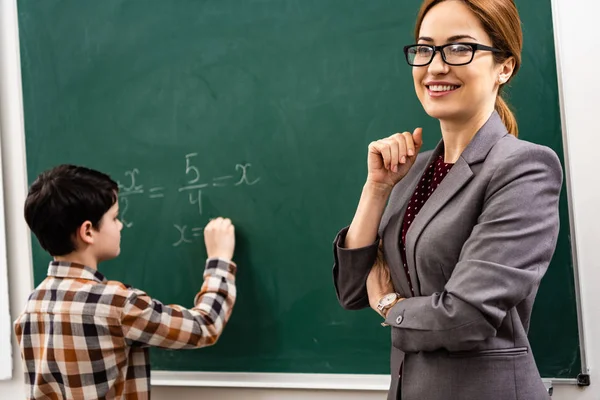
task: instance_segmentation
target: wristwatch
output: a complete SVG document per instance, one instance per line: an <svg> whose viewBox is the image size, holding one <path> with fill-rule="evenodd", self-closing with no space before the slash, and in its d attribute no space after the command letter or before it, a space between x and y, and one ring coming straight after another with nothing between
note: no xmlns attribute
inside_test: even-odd
<svg viewBox="0 0 600 400"><path fill-rule="evenodd" d="M380 314L385 318L384 310L387 310L394 306L400 299L401 298L399 294L397 293L389 293L382 297L379 301L377 305L377 309Z"/></svg>

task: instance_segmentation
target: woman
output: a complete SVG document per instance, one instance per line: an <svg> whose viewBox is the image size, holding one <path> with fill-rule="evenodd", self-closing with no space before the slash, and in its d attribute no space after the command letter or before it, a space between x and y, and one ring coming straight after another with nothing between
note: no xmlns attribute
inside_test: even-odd
<svg viewBox="0 0 600 400"><path fill-rule="evenodd" d="M516 73L521 63L522 36L519 17L513 0L425 0L416 23L417 44L405 47L407 62L413 66L414 89L427 114L439 120L443 138L433 151L421 153L421 130L396 134L368 145L368 175L352 224L340 232L335 241L334 279L340 303L349 310L370 306L382 315L391 327L392 346L391 357L392 384L387 399L420 400L545 399L549 398L536 367L527 336L532 307L541 280L553 255L559 228L558 203L563 174L557 157L550 149L517 139L517 122L499 93ZM380 241L392 282L386 278L386 267L374 266Z"/></svg>

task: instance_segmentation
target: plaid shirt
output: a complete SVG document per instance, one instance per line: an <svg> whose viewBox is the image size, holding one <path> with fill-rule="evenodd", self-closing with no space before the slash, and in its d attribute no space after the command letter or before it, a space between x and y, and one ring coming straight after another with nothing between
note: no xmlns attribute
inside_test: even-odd
<svg viewBox="0 0 600 400"><path fill-rule="evenodd" d="M216 342L230 316L236 297L235 277L236 265L219 259L208 259L206 266L202 288L195 298L195 308L187 309L177 305L164 305L143 292L116 281L108 281L96 270L79 264L51 261L47 277L31 294L24 311L15 322L15 331L21 350L24 367L28 399L148 399L150 395L150 371L148 347L153 346L172 349L195 348L211 345Z"/></svg>

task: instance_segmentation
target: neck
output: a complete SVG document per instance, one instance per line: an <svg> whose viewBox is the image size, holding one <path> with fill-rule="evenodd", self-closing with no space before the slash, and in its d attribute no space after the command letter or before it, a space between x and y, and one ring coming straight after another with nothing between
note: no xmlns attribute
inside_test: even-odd
<svg viewBox="0 0 600 400"><path fill-rule="evenodd" d="M444 161L447 163L455 163L476 134L487 121L493 112L486 109L485 111L482 111L467 120L440 120L441 129L444 145Z"/></svg>
<svg viewBox="0 0 600 400"><path fill-rule="evenodd" d="M97 260L92 256L86 253L73 252L67 255L61 256L55 256L54 259L55 261L81 264L94 269L97 270Z"/></svg>

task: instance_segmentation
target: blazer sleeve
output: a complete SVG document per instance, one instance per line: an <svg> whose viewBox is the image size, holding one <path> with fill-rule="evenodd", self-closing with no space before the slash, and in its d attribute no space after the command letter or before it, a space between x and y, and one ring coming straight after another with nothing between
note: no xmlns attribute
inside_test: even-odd
<svg viewBox="0 0 600 400"><path fill-rule="evenodd" d="M369 273L375 261L378 248L379 236L373 244L362 248L348 249L344 247L348 226L339 232L334 241L333 251L334 257L333 278L338 299L343 308L350 310L358 310L369 306L368 296L366 288L366 281Z"/></svg>
<svg viewBox="0 0 600 400"><path fill-rule="evenodd" d="M443 291L434 295L405 299L393 307L388 314L386 322L392 326L392 341L394 346L406 352L431 351L442 348L452 351L471 350L481 341L496 335L496 331L509 311L537 289L554 253L559 229L559 196L562 183L562 170L557 155L548 148L540 146L529 146L518 150L506 159L492 175L481 214L462 250L457 264Z"/></svg>

